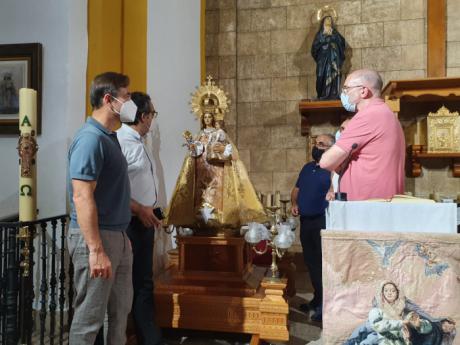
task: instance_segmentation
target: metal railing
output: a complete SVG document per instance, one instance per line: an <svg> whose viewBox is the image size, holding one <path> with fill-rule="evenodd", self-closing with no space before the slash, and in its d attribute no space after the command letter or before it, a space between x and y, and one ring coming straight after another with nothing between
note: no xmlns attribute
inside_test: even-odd
<svg viewBox="0 0 460 345"><path fill-rule="evenodd" d="M73 266L67 255L66 242L66 234L68 215L52 217L28 222L0 222L0 344L4 345L23 344L32 344L32 337L39 339L40 345L49 344L63 344L68 341L66 335L73 316Z"/></svg>

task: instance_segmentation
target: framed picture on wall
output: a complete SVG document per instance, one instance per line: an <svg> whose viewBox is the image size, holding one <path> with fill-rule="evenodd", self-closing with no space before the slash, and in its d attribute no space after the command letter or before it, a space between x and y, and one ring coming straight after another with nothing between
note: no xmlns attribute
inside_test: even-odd
<svg viewBox="0 0 460 345"><path fill-rule="evenodd" d="M0 45L0 134L19 134L19 89L25 87L37 90L37 133L41 134L41 99L42 77L42 45L39 43L30 43L26 44L8 44Z"/></svg>

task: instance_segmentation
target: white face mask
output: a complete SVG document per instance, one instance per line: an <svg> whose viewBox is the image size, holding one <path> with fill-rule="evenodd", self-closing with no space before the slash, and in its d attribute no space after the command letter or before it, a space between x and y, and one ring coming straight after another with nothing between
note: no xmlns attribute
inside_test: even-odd
<svg viewBox="0 0 460 345"><path fill-rule="evenodd" d="M335 134L335 141L337 142L339 139L341 135L341 131L339 129Z"/></svg>
<svg viewBox="0 0 460 345"><path fill-rule="evenodd" d="M356 110L357 105L353 103L351 103L349 99L349 95L343 92L342 92L340 96L341 102L344 108L349 112L355 112Z"/></svg>
<svg viewBox="0 0 460 345"><path fill-rule="evenodd" d="M123 104L122 105L120 111L118 112L114 109L115 112L120 115L120 121L123 122L134 122L135 120L136 115L137 111L137 107L135 103L131 100L129 100L125 102L123 102L116 98L112 96L112 98Z"/></svg>

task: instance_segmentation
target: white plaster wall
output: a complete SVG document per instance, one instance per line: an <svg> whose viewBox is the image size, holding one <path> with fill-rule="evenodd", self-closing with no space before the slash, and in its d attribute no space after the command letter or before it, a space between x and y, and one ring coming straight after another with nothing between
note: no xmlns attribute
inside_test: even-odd
<svg viewBox="0 0 460 345"><path fill-rule="evenodd" d="M187 128L193 132L198 132L199 125L190 111L189 101L193 92L200 82L200 0L149 0L148 4L147 83L147 89L159 114L149 141L156 161L157 173L159 180L159 200L162 206L166 206L171 197L182 163L187 152L182 145L183 141L182 134ZM158 275L165 266L166 253L174 244L171 236L160 230L155 234L154 267L154 274Z"/></svg>
<svg viewBox="0 0 460 345"><path fill-rule="evenodd" d="M42 133L38 138L39 149L38 154L38 205L40 218L66 213L66 187L67 149L75 132L84 123L85 107L85 87L87 52L87 32L86 28L87 0L40 0L2 0L0 14L0 44L40 42L43 46ZM17 210L18 200L18 175L17 136L0 135L0 215Z"/></svg>
<svg viewBox="0 0 460 345"><path fill-rule="evenodd" d="M189 102L191 98L191 93L200 82L200 0L162 0L148 0L148 36L147 89L152 98L159 115L154 133L153 146L159 160L157 164L159 170L158 174L162 188L160 195L162 201L165 206L170 198L186 152L183 144L182 132L187 129L195 133L199 130L199 125L190 111Z"/></svg>

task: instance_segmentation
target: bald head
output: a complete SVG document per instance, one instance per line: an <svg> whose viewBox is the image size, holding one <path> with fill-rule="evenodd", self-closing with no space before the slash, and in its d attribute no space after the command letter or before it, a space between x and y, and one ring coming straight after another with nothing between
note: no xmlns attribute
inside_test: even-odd
<svg viewBox="0 0 460 345"><path fill-rule="evenodd" d="M374 96L380 97L382 86L383 88L383 82L381 77L378 72L368 69L360 69L362 70L357 70L353 72L347 77L347 81L354 81L366 87L371 90Z"/></svg>

